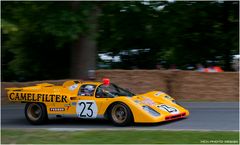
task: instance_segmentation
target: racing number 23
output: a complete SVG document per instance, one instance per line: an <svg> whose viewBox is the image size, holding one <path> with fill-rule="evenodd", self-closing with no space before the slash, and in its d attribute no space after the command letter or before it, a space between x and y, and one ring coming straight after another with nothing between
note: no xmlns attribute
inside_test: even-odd
<svg viewBox="0 0 240 145"><path fill-rule="evenodd" d="M89 117L92 117L93 113L93 109L92 111L91 107L93 103L91 102L85 102L87 103L83 102L81 102L80 101L79 106L83 105L83 108L80 114L79 113L80 117L87 117L85 116ZM90 113L89 115L87 111L86 115L82 113L85 111L87 105L88 105L87 110L91 111L90 112Z"/></svg>
<svg viewBox="0 0 240 145"><path fill-rule="evenodd" d="M97 106L95 102L96 101L86 100L81 100L83 101L79 101L77 106L76 107L77 114L79 118L96 118L97 114Z"/></svg>

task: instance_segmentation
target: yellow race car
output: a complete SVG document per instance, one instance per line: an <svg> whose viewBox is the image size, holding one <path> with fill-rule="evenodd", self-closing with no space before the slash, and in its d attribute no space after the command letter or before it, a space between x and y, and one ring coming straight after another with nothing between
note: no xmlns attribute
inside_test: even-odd
<svg viewBox="0 0 240 145"><path fill-rule="evenodd" d="M106 118L111 120L114 125L123 126L128 125L133 122L140 123L153 123L172 120L186 117L189 115L189 111L177 104L173 98L163 92L157 91L152 91L144 94L136 95L111 83L109 79L103 79L103 82L83 82L76 80L71 80L64 82L62 86L57 86L52 84L46 83L37 84L36 86L25 87L21 88L6 88L8 96L10 101L17 101L22 103L26 103L25 112L26 119L32 124L42 124L52 117L74 117L90 119L101 118Z"/></svg>

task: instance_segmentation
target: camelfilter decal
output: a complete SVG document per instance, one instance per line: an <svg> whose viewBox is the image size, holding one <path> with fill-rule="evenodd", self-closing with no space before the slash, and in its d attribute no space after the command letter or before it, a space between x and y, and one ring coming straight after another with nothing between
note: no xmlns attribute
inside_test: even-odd
<svg viewBox="0 0 240 145"><path fill-rule="evenodd" d="M65 108L50 108L50 111L65 111Z"/></svg>

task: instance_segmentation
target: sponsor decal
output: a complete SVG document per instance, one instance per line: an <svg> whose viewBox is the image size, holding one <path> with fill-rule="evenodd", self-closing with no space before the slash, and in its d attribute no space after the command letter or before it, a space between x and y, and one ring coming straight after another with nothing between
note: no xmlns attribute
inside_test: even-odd
<svg viewBox="0 0 240 145"><path fill-rule="evenodd" d="M75 84L69 87L70 92L71 91L75 90L78 86L78 84Z"/></svg>
<svg viewBox="0 0 240 145"><path fill-rule="evenodd" d="M65 108L50 108L50 111L65 111Z"/></svg>
<svg viewBox="0 0 240 145"><path fill-rule="evenodd" d="M80 118L95 118L97 117L98 109L95 101L91 100L82 100L78 101L76 108L77 116Z"/></svg>
<svg viewBox="0 0 240 145"><path fill-rule="evenodd" d="M141 102L144 104L149 105L152 106L150 105L155 105L155 102L150 99L150 98L142 96L144 97L142 98L146 98Z"/></svg>
<svg viewBox="0 0 240 145"><path fill-rule="evenodd" d="M64 104L65 107L70 107L72 105L70 104Z"/></svg>
<svg viewBox="0 0 240 145"><path fill-rule="evenodd" d="M71 106L70 102L69 104L64 104L65 107L67 107L67 111Z"/></svg>
<svg viewBox="0 0 240 145"><path fill-rule="evenodd" d="M10 93L8 98L13 101L25 101L42 102L66 102L67 104L67 96L63 95L48 94L44 94L28 93Z"/></svg>
<svg viewBox="0 0 240 145"><path fill-rule="evenodd" d="M76 102L72 102L72 106L76 106Z"/></svg>

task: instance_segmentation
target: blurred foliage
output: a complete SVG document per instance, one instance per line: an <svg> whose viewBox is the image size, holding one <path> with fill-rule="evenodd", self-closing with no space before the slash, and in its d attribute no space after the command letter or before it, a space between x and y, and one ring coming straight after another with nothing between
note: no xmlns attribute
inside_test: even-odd
<svg viewBox="0 0 240 145"><path fill-rule="evenodd" d="M85 21L91 9L91 3L84 2L84 3L80 9L73 11L72 4L74 3L66 2L2 2L2 21L3 22L1 29L4 32L17 26L17 31L7 34L3 33L2 42L2 76L3 80L17 79L19 81L23 80L44 79L54 79L67 77L69 72L70 54L71 43L78 38L80 33L86 32L88 27ZM9 59L10 56L13 59Z"/></svg>
<svg viewBox="0 0 240 145"><path fill-rule="evenodd" d="M238 12L238 2L184 2L175 2L171 3L163 2L151 2L147 5L140 2L130 2L126 3L116 2L112 2L110 7L106 6L103 10L103 15L100 22L101 29L100 30L99 44L100 48L117 53L120 51L128 49L136 49L151 48L151 53L137 59L139 61L146 59L144 68L154 68L157 63L165 65L167 67L172 64L176 64L180 69L187 65L193 65L197 63L204 63L208 60L219 62L219 65L223 66L225 70L230 70L230 59L226 59L234 54L238 54L238 48L239 44L238 37L239 27ZM128 59L124 65L128 67L129 63ZM221 58L222 62L218 59Z"/></svg>
<svg viewBox="0 0 240 145"><path fill-rule="evenodd" d="M23 80L46 79L55 79L68 77L70 64L71 50L72 44L82 35L87 34L89 25L87 20L92 9L93 5L98 5L101 10L99 17L97 40L98 44L98 52L112 52L116 55L125 50L150 48L150 52L140 54L122 58L122 62L112 66L112 68L120 68L129 69L134 68L151 69L155 68L157 64L162 64L166 67L172 64L184 69L188 65L193 65L197 63L204 63L208 60L216 61L227 70L231 70L230 66L231 56L238 53L239 43L238 32L239 34L239 14L238 1L227 2L219 1L192 2L188 1L182 2L166 2L162 1L144 2L80 2L78 9L74 10L75 2L6 2L2 2L1 32L2 30L2 80Z"/></svg>

